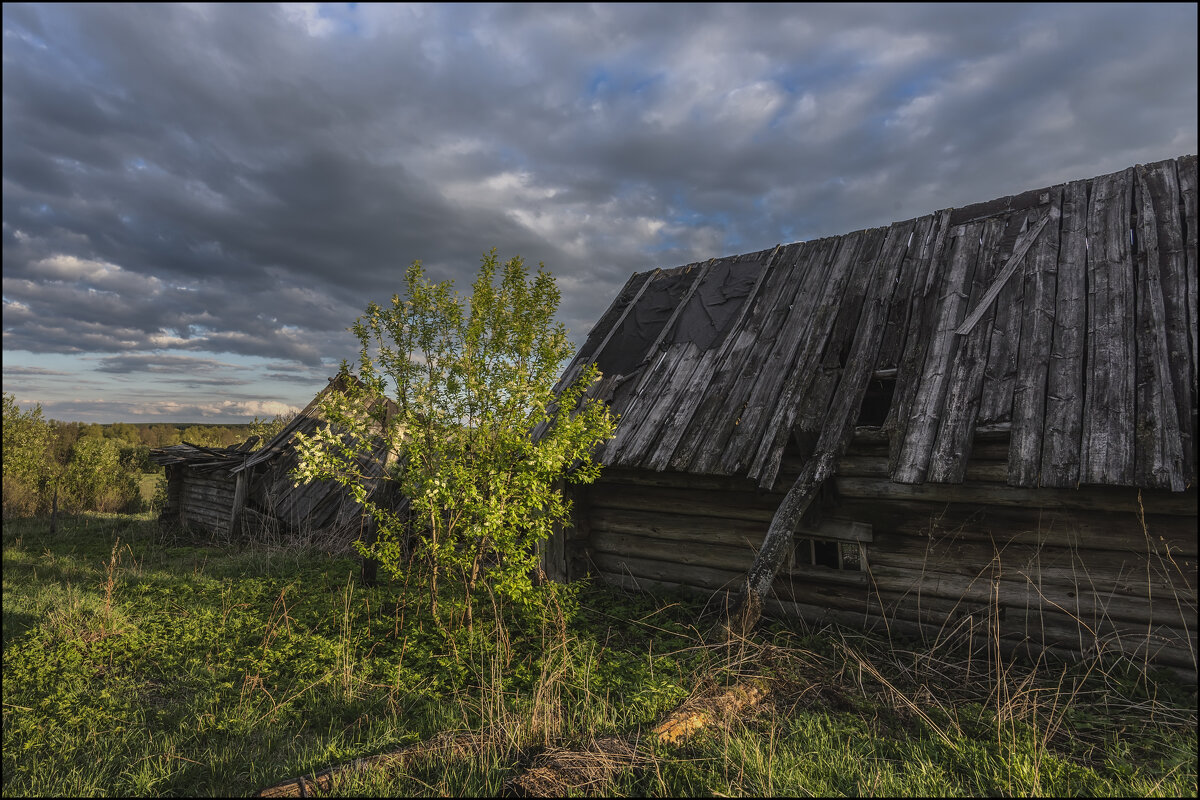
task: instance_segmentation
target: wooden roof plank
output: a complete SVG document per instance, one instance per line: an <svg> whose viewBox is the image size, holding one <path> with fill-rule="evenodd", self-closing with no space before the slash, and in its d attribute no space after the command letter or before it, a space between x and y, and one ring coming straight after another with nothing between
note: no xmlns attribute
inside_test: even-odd
<svg viewBox="0 0 1200 800"><path fill-rule="evenodd" d="M1176 408L1176 394L1172 379L1171 353L1168 344L1168 320L1164 298L1163 273L1172 274L1162 263L1171 257L1160 244L1169 244L1179 203L1173 193L1174 171L1172 163L1169 179L1160 165L1137 166L1134 176L1134 206L1137 218L1135 263L1136 295L1135 318L1136 353L1135 368L1135 395L1137 426L1134 439L1134 472L1136 485L1181 491L1185 488L1180 417ZM1184 415L1190 420L1190 409L1185 409Z"/></svg>
<svg viewBox="0 0 1200 800"><path fill-rule="evenodd" d="M840 269L840 257L847 247L846 237L831 237L820 241L816 247L806 249L796 267L797 279L794 292L783 291L781 297L787 301L776 305L771 315L761 321L773 334L755 354L752 363L757 365L753 372L745 373L744 382L722 407L721 434L705 442L702 456L711 469L721 474L732 474L738 470L738 461L743 451L754 439L754 431L768 413L765 406L770 403L790 370L794 369L797 354L813 325L813 299L826 275L834 283Z"/></svg>
<svg viewBox="0 0 1200 800"><path fill-rule="evenodd" d="M1007 424L1011 423L1012 394L1016 382L1020 340L1022 325L1021 310L1024 288L1024 281L1007 281L996 303L992 323L993 330L989 342L988 355L985 367L978 422L982 425ZM1027 213L1017 212L1008 218L1009 231L1016 229L1023 233L1028 230L1030 221Z"/></svg>
<svg viewBox="0 0 1200 800"><path fill-rule="evenodd" d="M650 394L636 406L632 419L625 419L622 428L606 448L604 463L622 466L636 466L652 451L662 427L664 418L671 412L693 375L701 354L698 347L692 342L672 345L661 353L652 366L642 374Z"/></svg>
<svg viewBox="0 0 1200 800"><path fill-rule="evenodd" d="M671 384L662 382L676 371L676 360L667 357L669 349L664 349L664 344L691 299L717 259L711 259L694 269L687 289L647 350L639 367L643 372L636 386L616 437L604 449L604 463L617 464L636 463L639 459L636 453L631 452L628 461L625 454L631 443L637 440L638 429L648 420L651 428L640 441L652 441L653 427L662 411L655 413L656 402ZM638 398L650 396L649 402L637 402Z"/></svg>
<svg viewBox="0 0 1200 800"><path fill-rule="evenodd" d="M1200 373L1197 364L1200 353L1197 342L1198 319L1197 314L1197 286L1199 265L1197 259L1197 242L1200 225L1197 201L1197 156L1191 155L1177 159L1177 172L1181 203L1182 223L1184 238L1184 274L1186 285L1187 328L1190 334L1190 377L1192 408L1195 408L1199 394L1196 379ZM1195 470L1188 480L1195 482Z"/></svg>
<svg viewBox="0 0 1200 800"><path fill-rule="evenodd" d="M821 269L828 254L836 250L837 238L805 243L781 259L773 280L764 286L760 299L745 321L745 331L753 335L745 350L731 349L715 373L717 377L686 431L678 448L692 455L684 469L705 474L721 472L720 459L729 441L737 434L743 413L762 373L778 368L771 360L781 347L780 337L796 334L796 323L788 320L800 319L798 306L805 307L800 299L810 278Z"/></svg>
<svg viewBox="0 0 1200 800"><path fill-rule="evenodd" d="M777 313L786 313L787 304L798 289L800 273L796 267L802 254L814 245L810 242L787 245L774 255L771 269L764 269L729 333L713 366L710 385L697 405L676 445L670 463L671 469L687 470L722 419L722 410L740 388L748 391L752 365L761 360L779 327L764 324Z"/></svg>
<svg viewBox="0 0 1200 800"><path fill-rule="evenodd" d="M845 449L853 433L868 383L875 369L883 333L887 325L892 300L897 288L916 221L911 220L885 229L874 229L860 248L859 269L846 293L857 295L858 314L854 315L853 323L843 328L835 323L835 334L829 345L837 347L836 387L832 393L832 400L821 411L822 424L814 455L824 463L832 463ZM771 488L778 475L784 450L794 422L794 409L790 415L781 415L768 449L761 446L751 476L759 481L760 488ZM846 348L837 340L841 334L851 338ZM878 237L878 246L872 242Z"/></svg>
<svg viewBox="0 0 1200 800"><path fill-rule="evenodd" d="M1082 180L1070 183L1064 190L1056 287L1054 323L1050 347L1043 431L1041 482L1042 486L1073 487L1078 486L1084 395L1084 360L1086 340L1086 213L1090 181Z"/></svg>
<svg viewBox="0 0 1200 800"><path fill-rule="evenodd" d="M553 390L558 395L574 382L582 372L586 365L594 363L612 339L615 333L650 285L660 270L654 269L632 275L605 312L593 327L583 345L560 377ZM531 436L535 441L541 438L551 423L548 417L534 427ZM596 338L601 339L593 348L588 345Z"/></svg>
<svg viewBox="0 0 1200 800"><path fill-rule="evenodd" d="M978 258L982 222L971 222L957 227L951 233L952 241L941 256L948 261L945 280L941 287L932 329L925 333L931 340L920 377L920 384L913 402L910 422L906 432L902 453L892 480L907 483L919 483L925 480L949 382L951 365L958 347L956 331L966 313L968 296Z"/></svg>
<svg viewBox="0 0 1200 800"><path fill-rule="evenodd" d="M857 254L867 232L858 231L839 238L828 271L810 271L804 287L797 296L783 325L784 331L756 380L744 409L739 415L736 432L721 455L720 473L733 474L743 471L753 460L758 446L771 429L775 408L790 409L790 397L813 378L814 370L838 315L840 297L857 264Z"/></svg>
<svg viewBox="0 0 1200 800"><path fill-rule="evenodd" d="M1133 300L1134 296L1133 266L1130 250L1130 229L1132 168L1121 172L1096 178L1093 183L1087 218L1088 252L1088 350L1081 470L1081 483L1131 485L1133 481L1133 433L1136 422L1133 378L1134 370Z"/></svg>
<svg viewBox="0 0 1200 800"><path fill-rule="evenodd" d="M927 215L915 220L907 242L899 279L890 304L887 323L881 338L880 350L875 370L897 369L904 351L909 314L913 306L912 300L917 271L914 267L923 243L937 219L936 215Z"/></svg>
<svg viewBox="0 0 1200 800"><path fill-rule="evenodd" d="M897 383L892 405L885 420L884 429L889 431L889 473L895 476L899 465L925 358L931 339L924 333L932 328L938 300L934 287L938 285L947 262L942 255L952 227L949 223L952 210L947 209L940 212L935 223L928 229L912 266L918 278L914 283L903 352L897 367Z"/></svg>
<svg viewBox="0 0 1200 800"><path fill-rule="evenodd" d="M714 373L730 350L743 344L751 344L741 338L743 323L751 309L756 303L760 292L773 268L785 248L778 244L762 263L755 281L744 299L719 348L711 348L703 354L703 358L696 368L676 407L665 421L659 444L647 463L650 468L661 471L671 466L676 451L714 381Z"/></svg>
<svg viewBox="0 0 1200 800"><path fill-rule="evenodd" d="M1000 294L1009 279L1016 274L1030 248L1035 243L1050 220L1050 216L1046 214L1036 223L1021 233L1012 253L992 284L956 331L960 336L969 333Z"/></svg>
<svg viewBox="0 0 1200 800"><path fill-rule="evenodd" d="M691 416L708 387L717 355L715 349L699 350L692 342L688 346L696 352L686 354L686 364L681 367L669 393L669 399L664 397L665 412L659 425L654 448L640 456L644 467L660 471L666 469Z"/></svg>
<svg viewBox="0 0 1200 800"><path fill-rule="evenodd" d="M939 482L962 482L971 453L981 397L984 367L986 363L994 304L983 299L997 268L1004 265L995 258L995 249L1004 231L1007 221L1002 217L991 217L984 223L979 255L980 263L976 266L969 307L980 306L983 310L982 323L964 333L961 326L956 332L962 339L958 344L958 351L951 368L950 382L947 388L944 414L940 422L930 460L928 480Z"/></svg>
<svg viewBox="0 0 1200 800"><path fill-rule="evenodd" d="M1025 258L1023 281L1022 326L1016 378L1013 389L1008 474L1008 485L1030 487L1037 486L1040 478L1049 360L1052 344L1056 303L1056 277L1061 236L1060 226L1062 217L1062 188L1051 189L1051 202L1041 225L1043 229Z"/></svg>
<svg viewBox="0 0 1200 800"><path fill-rule="evenodd" d="M1187 265L1187 235L1195 236L1195 229L1198 223L1194 216L1190 220L1186 217L1184 200L1179 178L1183 159L1160 162L1149 169L1158 225L1162 288L1166 314L1166 332L1172 381L1179 424L1183 459L1183 479L1189 486L1196 481L1196 421L1191 412L1198 404L1193 380L1189 380L1192 363L1192 337L1196 329L1195 309L1189 310L1189 291L1194 302L1196 277L1194 264L1190 271Z"/></svg>
<svg viewBox="0 0 1200 800"><path fill-rule="evenodd" d="M557 394L571 384L582 370L585 364L594 363L612 339L614 334L642 296L660 270L654 269L641 273L636 273L632 276L594 328L594 332L605 331L603 338L590 352L584 347L564 373L554 390ZM618 309L617 303L623 293L625 294L636 285L629 300ZM607 318L611 320L606 329L601 327ZM593 337L593 332L589 332L589 339Z"/></svg>

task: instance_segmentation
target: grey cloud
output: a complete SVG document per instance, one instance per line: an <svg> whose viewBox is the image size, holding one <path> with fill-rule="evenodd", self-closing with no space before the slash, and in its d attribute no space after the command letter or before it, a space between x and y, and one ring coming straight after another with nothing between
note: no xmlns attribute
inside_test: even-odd
<svg viewBox="0 0 1200 800"><path fill-rule="evenodd" d="M66 377L72 374L68 372L37 367L11 366L4 365L3 370L3 374L16 377Z"/></svg>
<svg viewBox="0 0 1200 800"><path fill-rule="evenodd" d="M144 372L167 373L208 373L238 368L233 365L211 359L157 354L136 354L106 357L99 360L95 369L100 372L123 374Z"/></svg>
<svg viewBox="0 0 1200 800"><path fill-rule="evenodd" d="M404 266L419 257L434 278L453 278L465 289L486 249L543 262L568 285L560 315L579 341L631 271L847 231L1196 150L1196 8L1189 6L847 6L835 5L365 6L327 9L326 19L302 19L298 6L4 6L4 348L45 353L153 354L163 350L254 355L299 362L318 373L357 351L346 329L369 300L384 300L399 288ZM64 256L116 266L106 274L70 275L46 269L46 261Z"/></svg>

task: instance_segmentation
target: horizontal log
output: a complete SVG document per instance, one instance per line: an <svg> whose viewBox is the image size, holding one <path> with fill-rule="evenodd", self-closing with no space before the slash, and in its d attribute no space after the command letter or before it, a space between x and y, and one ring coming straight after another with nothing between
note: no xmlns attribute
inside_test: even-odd
<svg viewBox="0 0 1200 800"><path fill-rule="evenodd" d="M867 478L851 478L835 477L834 481L839 496L847 498L868 498L876 500L910 500L1035 508L1056 508L1126 512L1136 513L1138 509L1138 492L1134 490L1118 487L1082 487L1078 489L1031 489L983 484L902 484ZM1143 506L1151 513L1190 516L1197 515L1197 496L1195 491L1176 493L1159 490L1141 490Z"/></svg>
<svg viewBox="0 0 1200 800"><path fill-rule="evenodd" d="M600 570L596 570L592 573L606 583L626 590L642 592L667 591L677 591L707 600L711 604L717 604L723 608L724 603L725 590L713 590L682 583L635 577L626 572L615 573Z"/></svg>
<svg viewBox="0 0 1200 800"><path fill-rule="evenodd" d="M1134 622L1151 622L1174 625L1196 612L1195 599L1165 589L1160 592L1147 591L1137 585L1109 585L1094 589L1085 584L1074 588L1040 585L1034 580L1019 577L994 579L987 575L972 576L927 570L922 572L874 560L870 565L869 573L876 591L882 595L889 593L981 605L996 604L1009 607L1064 608L1077 615L1097 618L1097 614Z"/></svg>
<svg viewBox="0 0 1200 800"><path fill-rule="evenodd" d="M1013 544L1001 547L976 540L966 540L949 537L922 540L915 537L882 533L869 552L873 563L891 563L915 569L923 568L968 575L994 571L1011 574L1018 572L1034 576L1048 584L1071 586L1081 583L1109 587L1114 583L1142 585L1155 589L1166 588L1196 596L1196 572L1176 562L1172 563L1155 553L1088 550Z"/></svg>
<svg viewBox="0 0 1200 800"><path fill-rule="evenodd" d="M627 556L675 563L682 565L711 567L719 569L745 572L753 563L756 550L750 546L734 547L715 544L692 543L687 546L680 546L679 542L649 537L610 532L594 527L591 539L591 547L596 551L618 556Z"/></svg>
<svg viewBox="0 0 1200 800"><path fill-rule="evenodd" d="M999 546L1014 544L1040 545L1085 550L1114 550L1124 552L1159 553L1165 557L1169 546L1171 557L1181 561L1192 560L1186 568L1193 569L1197 550L1195 520L1180 516L1147 515L1145 532L1137 515L1132 513L1119 514L1066 509L1047 510L997 506L982 508L973 505L893 500L885 502L846 500L838 506L839 514L872 524L877 534L885 532L938 540L961 539L971 541L995 542Z"/></svg>
<svg viewBox="0 0 1200 800"><path fill-rule="evenodd" d="M716 517L770 523L779 499L769 494L760 495L750 492L729 492L717 493L688 489L596 484L592 486L588 495L592 507L634 510L649 510L686 516Z"/></svg>
<svg viewBox="0 0 1200 800"><path fill-rule="evenodd" d="M600 571L621 575L630 575L634 577L687 585L711 591L722 590L737 587L745 577L745 571L720 569L680 564L671 562L616 555L600 552L593 552L590 557Z"/></svg>
<svg viewBox="0 0 1200 800"><path fill-rule="evenodd" d="M607 531L629 535L654 537L689 544L694 543L756 548L761 545L767 529L766 523L723 519L715 517L684 517L644 510L631 510L594 507L587 511L588 524L592 532Z"/></svg>
<svg viewBox="0 0 1200 800"><path fill-rule="evenodd" d="M846 455L838 460L836 470L837 476L890 479L887 456L885 452L878 455ZM981 461L973 460L968 463L966 470L966 480L1006 484L1008 476L1008 466L1006 462L996 461Z"/></svg>

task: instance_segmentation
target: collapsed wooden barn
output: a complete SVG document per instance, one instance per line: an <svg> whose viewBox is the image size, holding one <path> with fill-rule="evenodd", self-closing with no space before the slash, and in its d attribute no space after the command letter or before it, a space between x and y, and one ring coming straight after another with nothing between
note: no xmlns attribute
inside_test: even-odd
<svg viewBox="0 0 1200 800"><path fill-rule="evenodd" d="M151 459L167 469L167 499L160 516L160 521L197 529L214 536L257 536L280 533L322 533L351 539L370 534L371 523L348 491L333 481L315 481L297 484L293 474L299 459L294 442L297 433L311 435L323 422L319 406L330 392L343 392L349 376L342 374L330 379L329 384L273 438L256 450L250 441L233 448L208 448L184 443L151 451ZM357 454L356 467L372 493L388 491L389 482L381 479L392 458L381 438L372 449ZM375 401L392 405L384 398Z"/></svg>
<svg viewBox="0 0 1200 800"><path fill-rule="evenodd" d="M633 588L676 587L711 595L743 586L770 524L798 475L815 476L816 499L794 529L790 556L771 584L767 612L935 639L998 642L1005 647L1079 654L1103 650L1196 673L1196 431L1197 422L1196 157L1186 156L867 230L633 275L595 326L561 380L596 362L605 377L594 389L620 416L617 433L598 456L605 468L598 483L574 491L574 525L546 545L543 564L552 577L569 580L587 573Z"/></svg>

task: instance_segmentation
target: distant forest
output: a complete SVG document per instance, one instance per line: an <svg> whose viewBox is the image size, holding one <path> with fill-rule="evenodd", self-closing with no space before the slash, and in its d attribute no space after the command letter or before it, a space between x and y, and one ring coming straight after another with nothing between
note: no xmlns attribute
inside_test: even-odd
<svg viewBox="0 0 1200 800"><path fill-rule="evenodd" d="M4 393L3 436L3 518L49 513L57 505L68 511L142 511L154 504L164 470L150 459L150 450L184 442L207 447L230 447L257 435L262 445L286 425L292 414L241 424L207 425L200 423L82 423L44 419L40 406L21 410L12 394Z"/></svg>

